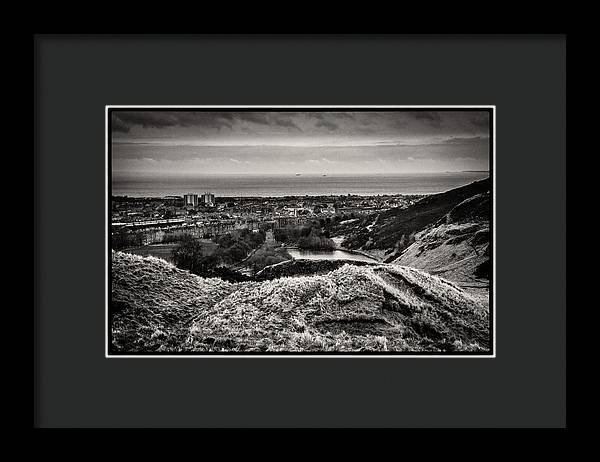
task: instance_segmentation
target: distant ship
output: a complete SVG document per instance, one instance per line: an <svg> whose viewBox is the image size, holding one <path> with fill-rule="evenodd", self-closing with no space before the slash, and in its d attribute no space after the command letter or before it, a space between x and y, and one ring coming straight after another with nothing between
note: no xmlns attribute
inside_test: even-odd
<svg viewBox="0 0 600 462"><path fill-rule="evenodd" d="M328 175L325 173L323 173L322 176L325 177Z"/></svg>
<svg viewBox="0 0 600 462"><path fill-rule="evenodd" d="M301 175L301 173L297 173L294 175L299 176Z"/></svg>

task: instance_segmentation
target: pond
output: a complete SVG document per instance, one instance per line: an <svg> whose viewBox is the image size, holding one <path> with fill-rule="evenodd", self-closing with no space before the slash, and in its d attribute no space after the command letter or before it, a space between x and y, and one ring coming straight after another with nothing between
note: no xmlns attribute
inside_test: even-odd
<svg viewBox="0 0 600 462"><path fill-rule="evenodd" d="M377 260L362 254L344 250L334 250L330 251L320 250L301 250L297 248L289 248L288 246L287 250L291 256L295 259L324 260L342 260L340 259L372 262L377 262Z"/></svg>

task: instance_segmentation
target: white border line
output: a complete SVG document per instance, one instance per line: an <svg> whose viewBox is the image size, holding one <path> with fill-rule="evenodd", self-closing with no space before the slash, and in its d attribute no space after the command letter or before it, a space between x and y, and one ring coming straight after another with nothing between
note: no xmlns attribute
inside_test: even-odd
<svg viewBox="0 0 600 462"><path fill-rule="evenodd" d="M313 359L328 358L367 358L395 359L413 358L426 359L430 358L469 359L495 359L497 354L496 339L496 314L497 310L496 299L497 288L496 279L496 178L497 174L496 167L496 105L491 105L105 105L105 112L105 333L105 359L144 359L167 358L171 359L220 358L242 358L251 359L274 358L309 358ZM410 109L414 108L449 109L492 109L492 134L493 138L492 153L492 195L493 205L492 209L493 261L492 297L493 323L493 355L416 355L412 354L367 355L341 355L263 354L233 355L229 354L181 355L110 355L108 349L108 306L109 300L108 273L109 269L108 252L108 196L108 142L109 138L108 127L108 115L109 109L128 109L126 108L197 109L225 109L252 108L263 109L286 108L317 109L350 109L354 108L383 109Z"/></svg>
<svg viewBox="0 0 600 462"><path fill-rule="evenodd" d="M108 276L110 269L108 255L109 251L108 244L109 237L108 234L109 224L108 211L109 207L108 174L109 176L108 167L108 145L109 141L108 124L108 120L109 106L105 106L105 174L104 183L105 181L105 226L104 230L105 236L105 313L105 330L104 334L105 340L105 358L110 358L108 347L108 337L109 339L108 331L109 327L108 322L109 300L110 295L109 294Z"/></svg>

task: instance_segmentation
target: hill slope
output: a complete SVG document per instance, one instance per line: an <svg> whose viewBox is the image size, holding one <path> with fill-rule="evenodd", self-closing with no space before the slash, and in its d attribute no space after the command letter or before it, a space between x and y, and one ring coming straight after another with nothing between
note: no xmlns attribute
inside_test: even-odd
<svg viewBox="0 0 600 462"><path fill-rule="evenodd" d="M218 278L206 279L181 270L161 259L112 251L112 258L112 349L116 351L138 352L143 351L178 351L188 335L187 330L193 316L210 307L233 291L235 286Z"/></svg>
<svg viewBox="0 0 600 462"><path fill-rule="evenodd" d="M490 270L491 235L489 218L490 202L490 196L487 192L468 198L459 204L437 222L427 227L415 235L415 241L396 258L393 263L421 269L433 274L442 276L470 289L487 289L481 292L483 296L487 295L487 290L489 286Z"/></svg>
<svg viewBox="0 0 600 462"><path fill-rule="evenodd" d="M484 194L491 190L491 182L489 178L445 192L428 196L407 208L394 208L375 216L366 217L356 224L346 235L343 246L352 249L360 249L374 253L387 262L391 261L399 256L401 250L399 242L408 240L412 236L442 219L456 207L464 201L479 194ZM490 211L483 206L475 213L484 214ZM456 210L457 215L462 212Z"/></svg>
<svg viewBox="0 0 600 462"><path fill-rule="evenodd" d="M488 351L489 317L487 309L467 293L450 282L415 269L394 265L345 265L322 275L286 277L260 282L229 283L216 279L204 279L179 270L162 260L112 252L112 350L116 352L161 352L250 351L258 352L277 351L301 352L308 351L388 351L405 352Z"/></svg>

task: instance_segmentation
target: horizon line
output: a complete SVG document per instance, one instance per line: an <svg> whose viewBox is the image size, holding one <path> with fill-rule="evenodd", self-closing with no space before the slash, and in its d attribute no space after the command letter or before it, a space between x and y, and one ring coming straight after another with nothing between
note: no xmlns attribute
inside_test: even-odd
<svg viewBox="0 0 600 462"><path fill-rule="evenodd" d="M165 175L188 176L213 176L226 175L249 176L295 176L299 175L308 176L321 176L325 174L328 176L362 176L385 175L396 175L431 174L462 173L490 173L490 169L486 170L460 170L452 171L448 170L442 171L429 171L407 172L389 172L349 173L331 173L326 171L318 172L286 172L264 173L255 173L241 172L237 173L227 172L202 173L172 172L142 172L134 173L133 175L139 175L156 176ZM112 174L127 174L132 175L131 173L124 171L112 171Z"/></svg>

